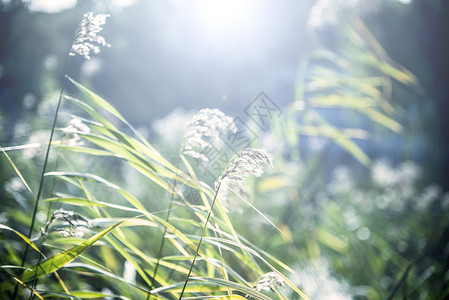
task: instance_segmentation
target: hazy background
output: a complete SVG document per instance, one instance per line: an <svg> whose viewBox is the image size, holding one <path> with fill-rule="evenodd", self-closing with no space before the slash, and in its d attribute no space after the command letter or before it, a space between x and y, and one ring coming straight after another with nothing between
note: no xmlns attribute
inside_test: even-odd
<svg viewBox="0 0 449 300"><path fill-rule="evenodd" d="M87 62L76 56L71 65L70 74L93 87L115 105L136 126L147 126L177 107L197 110L204 107L219 108L233 116L239 115L250 101L262 91L281 107L293 100L298 64L304 52L319 44L331 46L338 45L338 21L329 15L311 21L309 14L315 1L267 1L212 1L212 5L201 1L132 1L90 1L86 0L48 1L0 1L0 106L3 131L0 141L3 145L12 144L16 121L26 113L35 111L47 91L62 81L66 54L70 48L73 32L85 11L108 13L112 15L104 29L103 35L112 46ZM435 180L447 187L444 171L448 165L447 150L448 77L449 67L448 58L447 19L448 5L446 1L410 1L378 0L354 2L362 17L390 56L416 74L424 90L424 94L407 100L414 108L411 113L417 114L414 132L415 151L410 158L419 161L434 170ZM344 1L328 2L329 11L337 11ZM394 100L411 96L395 94Z"/></svg>

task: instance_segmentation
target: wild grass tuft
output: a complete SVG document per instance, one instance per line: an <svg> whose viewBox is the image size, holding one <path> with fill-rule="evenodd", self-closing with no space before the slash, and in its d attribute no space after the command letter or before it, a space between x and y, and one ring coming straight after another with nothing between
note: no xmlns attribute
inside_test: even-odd
<svg viewBox="0 0 449 300"><path fill-rule="evenodd" d="M400 133L402 126L394 119L395 111L379 88L388 90L390 76L412 85L414 76L382 60L381 68L375 69L380 56L376 47L367 51L356 48L355 53L369 57L370 68L363 68L362 80L356 77L358 65L330 51L315 51L301 64L296 99L285 111L285 118L272 121L271 133L283 142L275 157L258 147L257 140L251 147L236 152L209 184L203 169L212 161L211 149L220 149L221 137L238 131L233 119L217 109L201 109L189 123L174 163L168 157L166 149L160 149L144 137L105 99L67 74L71 57L78 55L85 59L100 51L100 46L111 46L99 34L109 15L87 13L78 27L68 56L66 74L57 104L48 142L1 149L19 180L10 185L23 184L34 198L33 210L30 218L24 211L17 215L30 224L27 235L12 227L0 224L0 228L19 238L15 243L26 244L23 251L7 248L9 262L0 269L15 286L12 297L54 297L80 299L111 297L132 299L309 299L302 290L305 283L297 274L301 266L320 257L324 245L340 258L350 251L346 236L337 236L330 228L313 227L319 218L317 203L308 200L316 192L324 161L334 142L363 164L370 165L370 159L354 140L370 136L366 130L349 125L337 128L320 115L319 110L336 106L356 112L379 125ZM8 152L46 145L43 167L34 189ZM300 154L304 136L324 140L324 146L316 156L303 160ZM343 215L338 205L327 205L324 223L337 221L335 216ZM332 67L328 72L313 67L314 60L327 60ZM396 267L407 262L401 255L386 253L394 259ZM336 187L332 190L336 198L351 191ZM243 213L236 215L229 205L238 205ZM366 229L357 229L355 234L366 239ZM57 162L52 170L50 164L50 149ZM283 260L269 253L274 249L283 254ZM367 106L355 101L360 97L367 99ZM350 33L359 36L363 26ZM65 92L65 84L72 86L71 93ZM228 204L231 195L239 204ZM40 234L34 230L37 224L42 228ZM346 72L343 78L338 77L341 70ZM335 88L336 92L332 95L326 94ZM367 70L377 71L376 77Z"/></svg>

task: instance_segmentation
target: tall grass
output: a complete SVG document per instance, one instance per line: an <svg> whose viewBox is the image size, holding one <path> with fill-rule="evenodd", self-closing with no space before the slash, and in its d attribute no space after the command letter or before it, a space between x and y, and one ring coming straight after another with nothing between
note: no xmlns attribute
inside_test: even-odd
<svg viewBox="0 0 449 300"><path fill-rule="evenodd" d="M67 75L65 82L77 91L69 94L62 89L55 114L36 197L28 235L3 224L0 228L17 236L23 245L21 265L16 259L0 268L16 286L11 296L44 298L59 297L78 299L113 297L129 299L308 299L293 267L288 262L297 261L305 251L311 261L319 256L319 243L325 243L343 255L346 243L331 232L321 228L303 239L307 245L299 245L292 225L293 215L302 204L301 199L312 192L331 145L337 144L367 167L372 161L354 140L368 138L369 131L355 126L336 127L320 115L321 110L336 106L353 111L392 131L400 132L402 127L396 119L396 110L389 104L388 93L378 93L388 89L390 77L410 85L417 84L413 75L390 62L373 39L352 49L356 54L364 56L372 68L362 75L350 59L329 51L312 51L300 64L296 99L285 111L284 117L272 121L270 132L284 141L284 149L273 157L258 148L240 149L212 179L204 177L202 163L209 159L206 149L216 145L220 135L227 130L236 130L230 123L233 119L217 110L202 110L193 119L174 164L154 145L140 134L115 108L99 95ZM106 18L86 14L76 34L69 56L78 54L88 59L91 51L98 52L97 44L107 46L106 41L98 35ZM225 203L224 189L261 219L270 229L262 231L265 237L251 237L254 222L234 216ZM257 205L275 192L285 194L288 200L278 221ZM315 157L303 161L300 151L304 137L317 137L327 140L324 149ZM20 146L2 150L17 175L28 188L27 175L22 173L5 151L20 150ZM303 177L285 175L292 163L301 163ZM48 170L50 149L54 149L58 160L57 169ZM282 246L288 255L279 259L265 250ZM314 60L326 60L335 67L328 70L314 67ZM367 30L361 22L349 33L360 38ZM46 221L36 221L37 212L51 210ZM272 170L264 174L264 165L273 166ZM47 196L43 195L45 185L51 186ZM30 259L29 248L37 256ZM345 69L345 76L340 76L339 69ZM136 181L130 183L126 176L131 176ZM244 195L244 188L248 188L250 195Z"/></svg>
<svg viewBox="0 0 449 300"><path fill-rule="evenodd" d="M108 287L115 287L121 298L144 298L147 294L156 299L183 298L183 294L189 294L191 298L214 298L243 299L248 296L257 299L269 299L249 282L269 272L275 272L291 289L302 297L307 298L282 272L292 272L288 266L247 242L238 234L217 198L221 180L226 177L235 179L239 176L247 177L250 173L243 169L237 170L242 156L246 158L245 167L254 167L253 173L261 176L260 158L269 157L256 150L241 152L222 176L216 190L199 180L195 170L184 156L180 154L184 169L174 166L130 125L117 110L101 97L68 76L68 81L82 93L78 96L65 94L62 87L54 117L28 236L6 226L1 227L15 233L26 242L21 267L11 267L16 275L9 271L7 266L1 267L17 284L12 297L16 298L19 285L30 291L30 296L41 298L54 296L76 298L103 297L109 294L78 283L76 278L92 277L99 281L106 281ZM139 198L118 184L104 172L96 174L95 170L72 159L72 154L85 157L96 162L124 164L145 178L148 185L148 190L154 197ZM98 52L99 48L93 44L108 45L98 34L107 16L94 16L90 13L85 15L76 33L70 56L78 54L89 60L89 51ZM54 211L39 234L33 236L37 212L42 202L65 207ZM117 262L126 262L132 265L137 275L136 281L119 276ZM72 120L68 127L57 129L57 123L63 101ZM56 148L60 162L56 171L48 171L50 148ZM181 192L186 187L199 191L203 203L197 204ZM57 196L41 199L44 182L55 181L51 194ZM163 234L163 239L168 243L162 243L158 254L153 254L153 244L158 232ZM169 194L172 200L168 210L154 210L149 207L163 207L164 192ZM27 259L29 247L41 255L34 264ZM244 274L236 270L236 266L247 270ZM162 213L170 213L172 217L161 218ZM267 285L273 290L280 282ZM26 182L19 170L14 168L18 175ZM275 290L283 298L283 292ZM35 285L38 278L42 284ZM59 140L55 138L59 131Z"/></svg>

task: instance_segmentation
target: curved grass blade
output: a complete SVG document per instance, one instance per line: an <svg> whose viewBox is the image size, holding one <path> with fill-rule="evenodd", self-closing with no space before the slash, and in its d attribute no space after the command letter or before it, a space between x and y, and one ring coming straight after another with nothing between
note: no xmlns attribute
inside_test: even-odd
<svg viewBox="0 0 449 300"><path fill-rule="evenodd" d="M31 189L24 178L19 170L14 163L10 157L4 149L5 148L0 148L10 163L16 173L19 177L20 179L27 189L31 194L32 195L34 195Z"/></svg>
<svg viewBox="0 0 449 300"><path fill-rule="evenodd" d="M84 272L91 272L105 277L109 279L113 279L132 286L141 291L147 293L148 291L146 288L138 284L129 282L127 281L123 278L114 274L113 273L98 267L84 263L70 263L65 266L65 268L69 268L75 270L81 270Z"/></svg>
<svg viewBox="0 0 449 300"><path fill-rule="evenodd" d="M62 178L73 178L85 180L89 180L97 182L105 185L106 186L118 191L121 195L137 208L145 212L144 206L135 198L130 195L125 191L117 185L97 175L88 173L72 172L47 172L44 176L58 176Z"/></svg>
<svg viewBox="0 0 449 300"><path fill-rule="evenodd" d="M95 109L84 102L70 96L66 96L66 99L71 101L89 114L104 126L101 130L103 134L117 143L121 149L119 153L126 149L127 155L132 153L135 157L134 158L138 157L148 163L147 157L154 162L172 171L177 176L181 176L184 180L188 177L183 172L175 167L169 162L152 146L135 131L130 124L126 124L139 136L140 140L139 141L120 131L116 127L101 116ZM157 172L163 176L172 175L162 168ZM91 134L79 134L84 137L95 136ZM114 153L111 149L98 145L105 149ZM151 164L153 168L158 168L153 164ZM97 125L93 127L100 129Z"/></svg>
<svg viewBox="0 0 449 300"><path fill-rule="evenodd" d="M100 298L104 299L108 297L110 298L117 299L130 300L130 298L124 296L111 294L106 294L99 292L79 291L72 291L71 294L81 299L100 299Z"/></svg>
<svg viewBox="0 0 449 300"><path fill-rule="evenodd" d="M193 283L188 285L188 286L185 290L185 292L194 293L201 293L214 292L223 291L227 289L225 288L218 288L216 287L217 285L213 283L202 282L201 284L197 283ZM177 283L169 285L160 287L152 290L151 293L152 294L164 293L165 292L177 293L181 292L184 283ZM182 299L186 299L184 296Z"/></svg>
<svg viewBox="0 0 449 300"><path fill-rule="evenodd" d="M253 255L259 259L269 268L274 272L278 274L293 290L305 300L311 300L300 290L285 276L280 272L273 266L260 254L257 251L250 247L244 245L240 243L236 243L235 241L222 239L223 238L217 238L209 237L208 239L212 240L215 239L225 244L228 244L243 248L244 248ZM286 265L284 268L289 271L293 273L295 272L288 267Z"/></svg>
<svg viewBox="0 0 449 300"><path fill-rule="evenodd" d="M193 280L197 280L204 283L204 282L208 282L216 284L221 286L228 287L246 294L251 296L257 299L268 300L272 300L269 297L261 293L256 291L253 289L238 283L232 282L230 281L217 278L192 277L190 278Z"/></svg>
<svg viewBox="0 0 449 300"><path fill-rule="evenodd" d="M20 279L24 282L31 280L35 277L39 277L56 271L62 267L66 264L72 261L76 258L84 251L97 241L120 225L126 221L122 221L109 227L95 235L90 238L78 246L74 247L70 249L57 254L49 258L43 262L37 265L35 265L29 269L25 270Z"/></svg>
<svg viewBox="0 0 449 300"><path fill-rule="evenodd" d="M359 111L364 114L377 123L397 133L400 133L403 129L403 127L397 122L391 118L374 109L370 108L365 108Z"/></svg>
<svg viewBox="0 0 449 300"><path fill-rule="evenodd" d="M97 94L88 89L84 86L74 80L70 77L66 76L73 84L83 92L99 107L103 108L116 117L124 123L127 124L127 122L121 114L109 103Z"/></svg>
<svg viewBox="0 0 449 300"><path fill-rule="evenodd" d="M222 299L231 300L235 299L240 300L245 300L249 299L238 295L232 294L234 295L211 296L206 296L188 297L183 297L184 300L186 300L191 299L189 300L198 299L200 300L205 299Z"/></svg>
<svg viewBox="0 0 449 300"><path fill-rule="evenodd" d="M75 146L71 146L62 144L60 145L55 146L59 148L65 149L79 153L83 153L96 156L107 156L111 157L112 156L119 157L118 155L104 150L91 148L85 147Z"/></svg>
<svg viewBox="0 0 449 300"><path fill-rule="evenodd" d="M163 159L162 155L159 154L154 147L151 146L138 132L115 108L104 99L97 94L93 92L71 78L67 77L71 82L83 92L87 95L91 102L99 108L104 109L113 115L131 129L138 137L143 143L145 148L155 155L156 155L158 159ZM100 119L107 122L100 122L106 125L107 124L111 124L103 118ZM76 100L75 98L71 97L71 98ZM114 128L116 127L111 127Z"/></svg>
<svg viewBox="0 0 449 300"><path fill-rule="evenodd" d="M266 216L265 215L264 213L259 210L253 205L250 203L236 191L229 187L226 187L230 190L239 198L249 206L255 211L272 226L282 235L289 241L292 243L293 243L293 241L290 236L289 236L283 231Z"/></svg>
<svg viewBox="0 0 449 300"><path fill-rule="evenodd" d="M0 229L3 229L11 231L18 235L21 238L30 246L34 249L40 254L44 257L45 257L33 242L24 235L18 231L5 225L1 224L0 225Z"/></svg>
<svg viewBox="0 0 449 300"><path fill-rule="evenodd" d="M7 268L1 267L0 266L0 270L7 274L10 277L15 280L17 284L19 284L31 291L32 294L39 298L39 299L44 300L44 299L38 292L18 278L10 273L6 270L5 269Z"/></svg>

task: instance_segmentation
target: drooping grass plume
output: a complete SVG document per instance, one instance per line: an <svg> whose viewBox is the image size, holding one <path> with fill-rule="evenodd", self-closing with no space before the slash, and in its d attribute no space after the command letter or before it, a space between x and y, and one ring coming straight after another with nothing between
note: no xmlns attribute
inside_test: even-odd
<svg viewBox="0 0 449 300"><path fill-rule="evenodd" d="M46 224L41 230L42 237L48 234L48 230L51 224L52 224L58 220L63 220L61 221L67 222L70 228L69 230L64 229L58 230L58 235L69 236L76 236L80 233L75 229L80 225L82 225L91 228L89 220L82 216L74 213L73 211L68 211L61 208L53 212L53 213L50 219Z"/></svg>
<svg viewBox="0 0 449 300"><path fill-rule="evenodd" d="M249 175L253 175L259 178L263 173L265 164L271 167L273 166L273 162L271 156L267 153L263 151L258 149L249 148L238 152L231 160L228 164L223 174L220 179L221 181L225 178L239 182L245 182L245 181Z"/></svg>
<svg viewBox="0 0 449 300"><path fill-rule="evenodd" d="M258 280L254 286L255 291L263 291L261 290L267 291L272 290L273 292L276 287L284 287L284 283L283 279L276 273L274 272L270 272L265 274Z"/></svg>
<svg viewBox="0 0 449 300"><path fill-rule="evenodd" d="M81 145L82 144L82 140L79 134L81 133L83 134L90 133L90 127L83 123L83 121L79 118L75 118L71 120L70 120L68 124L65 128L61 129L64 134L62 138L62 142L66 141L69 146Z"/></svg>
<svg viewBox="0 0 449 300"><path fill-rule="evenodd" d="M207 152L219 139L221 134L225 134L229 132L235 133L238 130L232 118L223 113L218 109L203 109L194 115L188 124L187 129L184 135L183 143L180 149L180 153L179 157L183 154L201 160L199 161L208 162L209 158ZM163 233L157 261L152 278L152 285L154 285L154 281L156 277L159 266L161 255L165 242L165 237L167 229L165 226ZM171 194L169 207L167 213L165 221L168 222L170 217L170 213L173 205L173 194ZM176 179L173 183L174 189L177 185ZM148 294L147 299L151 298L150 292Z"/></svg>
<svg viewBox="0 0 449 300"><path fill-rule="evenodd" d="M218 109L203 109L194 115L188 126L187 131L184 138L185 140L182 150L183 154L193 157L205 162L209 161L209 157L205 154L209 148L213 147L213 144L217 142L222 134L233 133L237 132L237 128L232 118L226 115Z"/></svg>
<svg viewBox="0 0 449 300"><path fill-rule="evenodd" d="M192 262L179 298L181 300L188 282L204 237L217 196L223 179L227 178L239 182L244 182L249 175L254 175L258 177L262 175L264 170L264 164L267 164L271 167L273 163L270 155L262 150L249 148L239 151L230 161L226 167L223 174L216 183L215 191L212 203L205 223L203 227L202 233Z"/></svg>

